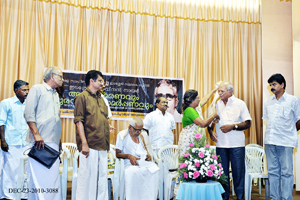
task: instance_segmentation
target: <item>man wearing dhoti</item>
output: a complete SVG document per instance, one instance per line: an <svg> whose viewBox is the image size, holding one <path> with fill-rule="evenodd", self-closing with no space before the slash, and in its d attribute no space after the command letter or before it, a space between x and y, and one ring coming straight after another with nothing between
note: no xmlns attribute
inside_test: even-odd
<svg viewBox="0 0 300 200"><path fill-rule="evenodd" d="M167 145L173 145L174 140L173 131L176 127L174 118L172 114L171 114L167 111L168 107L168 101L170 100L165 97L161 96L156 99L156 110L146 115L145 119L144 120L144 129L148 130L151 143L153 151L154 158L157 163L157 156L159 149Z"/></svg>
<svg viewBox="0 0 300 200"><path fill-rule="evenodd" d="M43 77L44 82L33 86L28 94L25 107L24 117L29 127L27 134L26 141L30 142L32 147L34 145L38 148L44 148L44 143L56 150L59 151L62 124L60 118L60 107L59 96L55 89L63 85L63 74L60 68L53 66L46 68ZM57 159L50 169L49 169L34 159L29 157L28 160L28 177L29 181L28 186L28 199L33 200L42 199L49 200L51 199L60 200L61 193L60 188L59 165L59 159Z"/></svg>
<svg viewBox="0 0 300 200"><path fill-rule="evenodd" d="M77 200L108 200L107 167L107 152L110 148L110 138L108 117L108 108L103 97L101 95L101 91L104 86L104 82L102 72L95 70L91 70L86 74L85 81L87 86L86 90L79 94L74 100L75 109L74 110L74 122L76 125L76 139L79 152L80 151L78 175L78 180L77 184L76 197Z"/></svg>
<svg viewBox="0 0 300 200"><path fill-rule="evenodd" d="M125 171L125 192L126 200L134 200L138 199L149 200L156 200L158 192L159 184L159 175L158 168L155 163L149 162L151 159L151 157L147 150L146 143L145 145L144 139L141 133L143 127L143 123L142 119L138 117L134 117L130 122L130 124L127 129L120 132L117 137L117 142L115 147L116 151L116 157L124 159Z"/></svg>
<svg viewBox="0 0 300 200"><path fill-rule="evenodd" d="M29 90L29 84L22 80L17 80L14 84L14 88L15 96L4 100L0 103L0 130L1 148L3 152L3 171L2 176L0 172L0 199L16 199L16 193L11 192L12 188L17 188L18 174L19 165L20 161L24 157L23 153L27 148L28 142L25 141L26 135L28 130L28 126L23 116L23 114L25 107L25 103ZM21 198L27 199L27 193L23 193ZM28 186L24 183L25 188Z"/></svg>

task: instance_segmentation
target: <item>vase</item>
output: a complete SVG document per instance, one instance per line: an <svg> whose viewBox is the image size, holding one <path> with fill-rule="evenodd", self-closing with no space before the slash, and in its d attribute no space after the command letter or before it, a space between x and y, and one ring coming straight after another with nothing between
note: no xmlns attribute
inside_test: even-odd
<svg viewBox="0 0 300 200"><path fill-rule="evenodd" d="M201 178L200 175L197 179L196 177L196 182L199 183L206 183L207 182L207 178Z"/></svg>

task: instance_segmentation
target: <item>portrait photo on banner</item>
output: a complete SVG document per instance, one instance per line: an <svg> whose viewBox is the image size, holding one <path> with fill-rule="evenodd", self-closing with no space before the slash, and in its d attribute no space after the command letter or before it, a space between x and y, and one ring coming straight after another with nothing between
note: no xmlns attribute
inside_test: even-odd
<svg viewBox="0 0 300 200"><path fill-rule="evenodd" d="M105 86L101 92L103 97L107 99L110 108L112 113L112 119L117 120L130 120L130 118L137 116L143 118L149 113L156 109L155 104L156 99L160 97L165 97L168 101L168 110L174 117L176 122L181 122L182 113L180 108L182 101L184 83L183 79L175 78L142 76L119 74L103 73ZM64 83L62 87L57 90L60 95L61 117L66 118L73 118L74 108L73 101L76 96L86 89L85 80L85 76L86 72L80 71L76 71L64 70L63 73Z"/></svg>

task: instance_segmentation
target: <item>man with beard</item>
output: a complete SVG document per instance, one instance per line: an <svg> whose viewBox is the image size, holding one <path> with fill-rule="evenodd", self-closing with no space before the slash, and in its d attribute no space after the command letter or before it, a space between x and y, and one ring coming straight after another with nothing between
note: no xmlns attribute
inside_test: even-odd
<svg viewBox="0 0 300 200"><path fill-rule="evenodd" d="M29 90L28 82L21 80L17 80L14 84L14 88L15 96L4 100L0 104L0 130L1 148L3 152L4 162L3 167L3 171L0 180L0 199L4 198L7 199L16 199L16 194L9 191L8 189L17 188L18 173L18 169L20 160L24 157L23 153L27 147L28 143L25 140L27 134L28 126L23 116L23 114L25 107L25 101L27 97ZM23 193L21 198L27 198L27 194Z"/></svg>
<svg viewBox="0 0 300 200"><path fill-rule="evenodd" d="M163 97L160 97L156 99L156 110L152 112L147 115L146 116L144 120L144 127L148 132L149 130L149 135L152 147L153 153L153 157L156 158L158 153L159 149L167 145L172 145L174 141L173 131L172 130L176 128L175 123L174 116L167 111L168 107L168 102L167 98Z"/></svg>
<svg viewBox="0 0 300 200"><path fill-rule="evenodd" d="M285 93L286 83L284 77L280 74L273 74L268 80L268 82L274 95L268 98L264 104L263 115L262 119L267 120L267 128L265 134L265 138L264 142L267 161L268 176L270 184L270 195L271 199L293 199L292 195L293 191L294 178L293 173L293 149L297 147L297 132L300 128L300 101L298 97Z"/></svg>

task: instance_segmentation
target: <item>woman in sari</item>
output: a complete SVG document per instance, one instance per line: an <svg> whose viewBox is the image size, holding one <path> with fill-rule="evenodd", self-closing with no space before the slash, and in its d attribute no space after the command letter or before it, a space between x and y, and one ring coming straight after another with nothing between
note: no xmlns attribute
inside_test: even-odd
<svg viewBox="0 0 300 200"><path fill-rule="evenodd" d="M201 134L205 134L205 132L204 128L208 126L214 119L218 119L217 111L216 110L214 106L214 111L212 115L211 115L206 119L203 118L202 114L201 107L205 105L212 96L217 90L217 87L210 92L203 98L202 97L201 101L196 90L187 90L184 95L182 106L183 115L182 119L183 129L180 134L179 137L178 147L179 151L179 156L183 156L188 148L189 148L189 145L193 139L196 131Z"/></svg>

